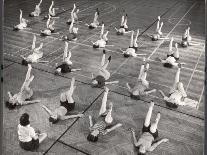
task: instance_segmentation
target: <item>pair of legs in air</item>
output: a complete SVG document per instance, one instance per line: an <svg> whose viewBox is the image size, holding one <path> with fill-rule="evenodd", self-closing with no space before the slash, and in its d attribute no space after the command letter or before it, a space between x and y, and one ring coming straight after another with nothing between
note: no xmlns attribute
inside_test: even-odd
<svg viewBox="0 0 207 155"><path fill-rule="evenodd" d="M24 19L22 16L22 11L20 8L20 18L19 16L20 20L20 23L18 25L14 26L14 30L22 30L27 28L27 26L28 20Z"/></svg>
<svg viewBox="0 0 207 155"><path fill-rule="evenodd" d="M45 19L49 18L49 15L54 18L58 18L60 17L56 17L56 13L57 14L55 10L58 10L60 8L53 8L54 4L54 2L53 0L49 8L49 12L47 16L44 17ZM64 10L64 9L63 8L63 10Z"/></svg>
<svg viewBox="0 0 207 155"><path fill-rule="evenodd" d="M31 72L32 68L31 65L28 65L28 69L25 80L21 88L20 92L14 95L11 94L11 92L8 92L9 97L9 101L7 102L6 103L6 107L7 107L12 110L13 109L18 105L24 105L28 104L37 103L41 101L39 100L31 100L31 98L33 95L33 91L30 87L30 83L33 81L34 77L34 75L31 76Z"/></svg>
<svg viewBox="0 0 207 155"><path fill-rule="evenodd" d="M65 73L78 71L82 69L73 69L71 68L72 62L70 59L71 59L71 52L72 51L68 50L68 42L65 42L65 47L63 57L63 63L60 65L59 66L56 62L56 69L55 74Z"/></svg>
<svg viewBox="0 0 207 155"><path fill-rule="evenodd" d="M30 63L45 63L49 61L44 61L40 60L43 56L43 51L41 50L43 46L43 43L40 44L40 46L36 48L35 45L36 41L36 37L35 34L33 38L32 51L33 53L26 57L22 56L21 57L23 58L22 62L23 63L21 64L26 66Z"/></svg>
<svg viewBox="0 0 207 155"><path fill-rule="evenodd" d="M42 105L42 108L48 113L50 117L49 116L49 121L53 123L54 124L58 122L60 120L64 120L73 118L82 117L83 117L83 114L71 115L67 115L68 113L69 112L73 110L75 106L75 104L74 100L72 96L76 87L75 84L75 78L73 77L71 81L70 88L70 89L65 92L61 93L60 98L60 106L55 109L52 111L48 108L46 106Z"/></svg>
<svg viewBox="0 0 207 155"><path fill-rule="evenodd" d="M35 10L28 15L31 17L38 17L40 15L41 11L40 6L42 2L42 0L39 1L41 2L37 3L39 4L35 6Z"/></svg>
<svg viewBox="0 0 207 155"><path fill-rule="evenodd" d="M110 77L110 73L107 69L108 66L111 60L111 55L105 63L105 60L106 54L105 50L103 50L103 54L101 62L101 66L99 68L98 74L94 79L93 72L92 75L92 85L96 87L96 86L98 87L102 87L108 84L114 84L119 82L120 81L116 81L106 82L106 79L107 81Z"/></svg>
<svg viewBox="0 0 207 155"><path fill-rule="evenodd" d="M145 63L145 59L144 57L143 62L144 62L141 67L140 72L138 77L137 82L134 87L135 88L131 88L128 83L126 85L130 93L132 98L136 99L140 99L140 95L146 95L156 91L156 89L148 90L146 89L149 89L149 81L146 80L147 74L148 69L149 71L149 63Z"/></svg>
<svg viewBox="0 0 207 155"><path fill-rule="evenodd" d="M115 30L117 31L117 35L122 35L130 32L132 32L128 30L127 19L128 18L127 13L124 17L124 15L122 15L120 28L118 30L115 26Z"/></svg>
<svg viewBox="0 0 207 155"><path fill-rule="evenodd" d="M146 152L150 152L152 151L159 145L163 142L167 142L169 140L165 138L158 141L155 141L156 138L157 140L158 134L158 129L157 131L159 121L161 116L159 112L157 115L154 123L151 123L151 118L154 105L154 103L155 102L151 101L147 114L145 118L144 125L143 124L142 134L139 139L140 140L137 140L134 129L131 129L133 140L133 144L134 142L135 147L139 148L138 152L140 152L137 154L145 154Z"/></svg>
<svg viewBox="0 0 207 155"><path fill-rule="evenodd" d="M175 78L174 83L169 93L169 97L166 96L163 91L159 90L159 91L163 97L166 102L167 106L174 108L176 108L180 105L183 106L187 104L185 101L184 101L187 96L187 94L186 93L182 82L180 82L180 77L181 65L179 65L179 67L176 73L176 74Z"/></svg>
<svg viewBox="0 0 207 155"><path fill-rule="evenodd" d="M55 34L55 29L54 27L55 21L54 19L51 23L51 17L48 13L48 19L46 23L46 29L45 30L41 30L41 35L46 36L50 36L52 33ZM56 34L60 34L58 33L57 33Z"/></svg>
<svg viewBox="0 0 207 155"><path fill-rule="evenodd" d="M124 51L125 50L120 49L123 53L124 57L130 57L128 56L136 57L140 55L147 55L145 54L137 54L136 52L138 48L137 40L139 35L139 30L138 28L136 35L134 39L134 31L131 32L131 36L130 43L129 47Z"/></svg>
<svg viewBox="0 0 207 155"><path fill-rule="evenodd" d="M89 29L93 29L99 27L99 21L98 20L99 12L98 8L97 8L95 13L93 21L90 25L86 23L85 25L88 26Z"/></svg>
<svg viewBox="0 0 207 155"><path fill-rule="evenodd" d="M75 3L73 9L71 12L71 16L66 23L69 25L71 24L73 18L75 21L78 21L78 16L77 16L79 12L79 10L78 8L75 12L76 7Z"/></svg>
<svg viewBox="0 0 207 155"><path fill-rule="evenodd" d="M101 107L99 113L99 117L95 124L93 122L91 114L90 116L89 114L90 132L87 138L89 141L96 142L98 139L98 137L100 134L105 135L110 132L122 126L123 125L119 123L117 124L112 126L113 120L112 115L112 111L113 105L111 101L109 104L109 108L108 110L106 109L107 105L107 99L109 91L109 90L106 86L105 89L104 95L102 101Z"/></svg>

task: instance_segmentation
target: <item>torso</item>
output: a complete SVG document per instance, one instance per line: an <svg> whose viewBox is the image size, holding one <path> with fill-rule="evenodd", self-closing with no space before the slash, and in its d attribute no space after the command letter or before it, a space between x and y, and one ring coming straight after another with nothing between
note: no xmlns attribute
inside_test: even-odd
<svg viewBox="0 0 207 155"><path fill-rule="evenodd" d="M181 102L182 94L177 90L176 90L170 95L169 99L174 100L176 104L179 104L180 100Z"/></svg>
<svg viewBox="0 0 207 155"><path fill-rule="evenodd" d="M147 151L149 150L151 146L153 141L154 141L154 137L148 132L144 132L141 136L138 141L139 144L142 145L140 144L144 145Z"/></svg>

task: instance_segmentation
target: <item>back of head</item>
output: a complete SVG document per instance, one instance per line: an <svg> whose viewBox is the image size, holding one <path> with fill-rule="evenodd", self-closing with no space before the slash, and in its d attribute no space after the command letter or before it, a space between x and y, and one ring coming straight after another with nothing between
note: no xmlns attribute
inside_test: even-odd
<svg viewBox="0 0 207 155"><path fill-rule="evenodd" d="M7 107L10 111L11 110L15 109L16 105L16 104L11 103L8 101L5 102L6 109Z"/></svg>
<svg viewBox="0 0 207 155"><path fill-rule="evenodd" d="M53 117L49 117L49 122L53 123L51 124L55 124L60 121L58 120L60 119L54 119Z"/></svg>
<svg viewBox="0 0 207 155"><path fill-rule="evenodd" d="M97 142L98 140L98 136L95 136L91 134L88 134L87 139L88 141L93 142Z"/></svg>
<svg viewBox="0 0 207 155"><path fill-rule="evenodd" d="M20 125L22 126L26 126L30 124L29 117L30 116L26 113L22 114L22 116L20 118Z"/></svg>

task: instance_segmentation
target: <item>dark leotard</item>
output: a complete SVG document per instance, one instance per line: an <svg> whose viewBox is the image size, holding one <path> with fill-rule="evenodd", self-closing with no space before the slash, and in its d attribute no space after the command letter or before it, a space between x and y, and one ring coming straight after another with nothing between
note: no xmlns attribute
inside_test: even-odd
<svg viewBox="0 0 207 155"><path fill-rule="evenodd" d="M71 72L71 70L70 65L69 65L65 63L62 64L56 67L56 69L61 68L61 73L66 73Z"/></svg>

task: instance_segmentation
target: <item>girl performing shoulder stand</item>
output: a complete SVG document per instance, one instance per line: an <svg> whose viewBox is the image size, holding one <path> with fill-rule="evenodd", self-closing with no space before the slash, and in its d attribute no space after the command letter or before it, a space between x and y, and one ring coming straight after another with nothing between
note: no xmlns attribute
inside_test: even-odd
<svg viewBox="0 0 207 155"><path fill-rule="evenodd" d="M8 109L12 110L13 109L17 106L21 106L23 105L35 103L39 103L41 101L39 100L31 100L31 98L33 95L33 91L30 87L30 83L33 81L34 77L32 74L32 76L30 75L32 67L30 66L32 65L28 65L28 69L25 80L21 88L20 92L14 95L11 94L11 92L8 92L9 97L9 101L6 101L5 105Z"/></svg>
<svg viewBox="0 0 207 155"><path fill-rule="evenodd" d="M51 17L52 16L48 15L49 17L46 23L46 27L48 27L44 30L42 30L40 31L42 36L51 36L52 32L54 34L58 34L60 33L55 33L55 28L53 27L55 23L55 20L53 20L50 24Z"/></svg>
<svg viewBox="0 0 207 155"><path fill-rule="evenodd" d="M86 23L85 25L88 26L89 29L94 29L98 27L99 27L100 24L98 20L99 13L100 15L98 8L97 8L95 13L93 21L90 25Z"/></svg>
<svg viewBox="0 0 207 155"><path fill-rule="evenodd" d="M124 51L121 49L120 49L123 53L124 57L128 57L133 56L131 57L136 57L140 55L147 55L145 54L137 54L136 52L138 48L137 41L137 39L139 35L139 30L138 28L137 33L135 39L133 39L134 33L134 31L132 31L131 36L130 44L129 48L128 48Z"/></svg>
<svg viewBox="0 0 207 155"><path fill-rule="evenodd" d="M34 52L27 57L21 56L23 58L22 62L23 63L21 64L26 66L30 63L38 63L40 62L45 63L49 61L43 61L39 60L43 57L43 51L41 50L43 46L43 43L41 43L39 47L35 48L36 37L35 34L33 39L32 50Z"/></svg>
<svg viewBox="0 0 207 155"><path fill-rule="evenodd" d="M114 46L112 45L105 45L108 43L108 39L107 36L109 31L107 31L104 35L104 23L102 23L102 26L100 36L100 40L97 40L94 44L92 41L93 45L93 48L105 48L105 46Z"/></svg>
<svg viewBox="0 0 207 155"><path fill-rule="evenodd" d="M185 100L187 97L187 95L182 82L180 82L180 78L181 64L178 65L179 67L176 74L175 79L173 86L170 91L169 93L169 97L166 96L163 91L159 90L159 91L163 97L166 102L166 105L171 108L178 108L178 106L183 106L190 105L190 102L185 102Z"/></svg>
<svg viewBox="0 0 207 155"><path fill-rule="evenodd" d="M38 129L36 132L34 128L30 126L29 115L26 113L24 113L20 118L20 122L18 126L18 135L20 147L25 150L30 151L36 151L38 148L40 143L41 143L46 139L47 135L46 133L40 133L40 132Z"/></svg>
<svg viewBox="0 0 207 155"><path fill-rule="evenodd" d="M72 64L72 61L70 60L71 56L71 51L68 50L68 42L65 42L65 46L63 58L63 63L60 65L58 66L56 63L56 69L55 74L65 73L78 71L82 69L73 69L71 68Z"/></svg>
<svg viewBox="0 0 207 155"><path fill-rule="evenodd" d="M15 28L13 30L15 31L22 30L27 28L27 24L29 21L23 18L22 15L22 11L20 8L20 24L19 24L13 27Z"/></svg>
<svg viewBox="0 0 207 155"><path fill-rule="evenodd" d="M102 104L99 113L99 117L95 124L93 124L92 118L89 114L90 129L89 127L90 131L90 132L88 136L87 135L87 140L93 142L94 142L98 141L98 137L101 135L105 135L110 132L122 126L123 125L119 123L117 124L112 126L113 119L111 115L112 115L112 109L113 105L111 101L109 104L109 109L107 110L106 108L107 98L109 90L106 86L105 89L104 95L102 100Z"/></svg>
<svg viewBox="0 0 207 155"><path fill-rule="evenodd" d="M72 21L69 28L69 34L66 36L62 36L62 40L75 41L77 40L78 27L74 27L74 23L75 21L73 17L72 16Z"/></svg>
<svg viewBox="0 0 207 155"><path fill-rule="evenodd" d="M41 11L40 6L42 2L42 0L40 0L39 4L35 6L35 10L28 15L31 17L38 17L40 15Z"/></svg>
<svg viewBox="0 0 207 155"><path fill-rule="evenodd" d="M130 93L131 97L131 98L139 100L140 98L140 96L145 95L147 95L153 92L156 92L156 89L150 90L146 90L149 89L149 81L146 80L147 74L148 69L149 71L149 64L148 62L145 67L145 63L145 59L144 57L144 62L141 67L138 79L137 78L137 82L133 89L130 87L128 83L126 85Z"/></svg>
<svg viewBox="0 0 207 155"><path fill-rule="evenodd" d="M127 13L124 18L124 15L122 15L121 21L121 25L119 29L118 30L115 26L115 30L117 31L117 35L123 35L127 33L128 33L132 32L128 30L127 21L127 16L128 18Z"/></svg>
<svg viewBox="0 0 207 155"><path fill-rule="evenodd" d="M163 24L163 23L162 21L160 25L160 16L158 16L158 18L156 30L156 34L150 35L150 36L153 42L154 41L166 39L170 39L165 37L164 37L162 32L161 31Z"/></svg>
<svg viewBox="0 0 207 155"><path fill-rule="evenodd" d="M134 129L131 129L133 140L134 145L139 149L138 151L138 155L145 155L146 152L152 152L158 146L162 143L164 142L168 142L169 140L165 138L158 141L157 142L158 135L158 131L157 129L158 123L160 119L160 113L157 114L156 118L155 123L151 124L150 121L154 105L154 103L155 102L151 101L149 109L146 116L144 124L142 129L142 133L138 141L137 141Z"/></svg>
<svg viewBox="0 0 207 155"><path fill-rule="evenodd" d="M61 120L71 119L72 118L83 117L83 114L72 115L68 115L69 112L73 110L74 110L75 106L75 101L74 101L72 96L75 89L76 88L75 83L75 78L73 77L71 81L70 89L65 92L61 93L60 98L60 106L58 107L53 111L52 111L45 106L43 104L42 107L50 116L49 118L49 122L52 122L54 124L60 121Z"/></svg>
<svg viewBox="0 0 207 155"><path fill-rule="evenodd" d="M55 10L58 10L60 8L53 8L54 4L54 2L53 0L49 8L49 14L44 17L46 19L50 18L49 17L49 15L53 18L60 18L55 16L57 15L57 14ZM63 10L64 10L64 9L63 8Z"/></svg>
<svg viewBox="0 0 207 155"><path fill-rule="evenodd" d="M94 79L93 72L92 75L92 87L95 87L100 88L108 84L114 84L120 82L118 81L114 81L108 82L106 81L110 78L110 74L108 70L106 69L111 60L111 55L108 59L106 63L105 62L105 57L106 53L104 49L103 51L103 55L101 63L101 68L100 66L98 74Z"/></svg>
<svg viewBox="0 0 207 155"><path fill-rule="evenodd" d="M177 62L179 59L179 54L178 45L176 42L175 45L176 50L174 52L172 49L173 39L174 41L173 36L170 41L169 47L169 51L167 55L167 58L165 59L157 58L160 60L164 67L171 68L174 66L175 66L177 67L179 63ZM182 64L184 64L183 62Z"/></svg>
<svg viewBox="0 0 207 155"><path fill-rule="evenodd" d="M69 25L72 23L72 19L75 19L73 20L78 21L78 16L79 10L78 8L75 12L76 7L75 3L72 11L71 14L71 16L66 23Z"/></svg>
<svg viewBox="0 0 207 155"><path fill-rule="evenodd" d="M201 44L197 43L193 43L192 41L192 37L190 35L190 27L188 27L185 31L182 37L182 39L181 43L180 43L182 47L194 46L199 45Z"/></svg>

